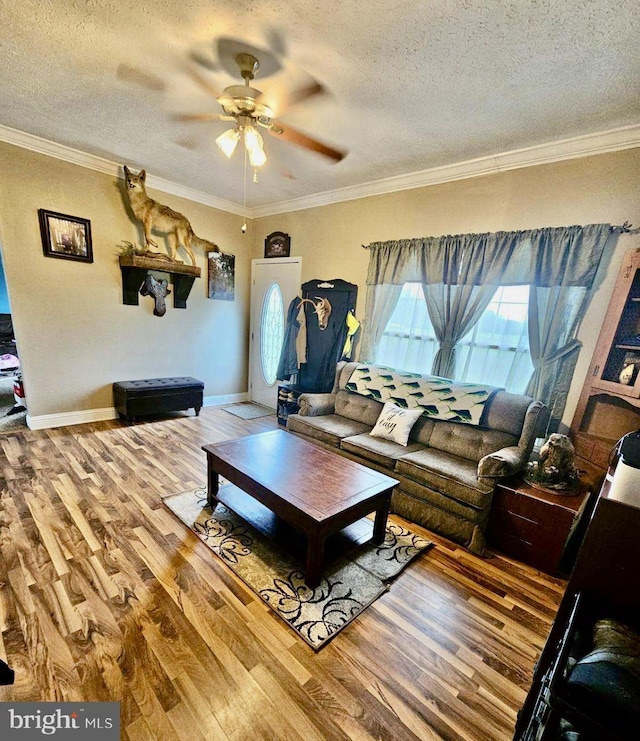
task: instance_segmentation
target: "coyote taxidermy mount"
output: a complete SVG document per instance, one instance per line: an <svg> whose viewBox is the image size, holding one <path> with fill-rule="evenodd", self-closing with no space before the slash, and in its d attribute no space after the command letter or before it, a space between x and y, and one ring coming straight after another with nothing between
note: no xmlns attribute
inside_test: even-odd
<svg viewBox="0 0 640 741"><path fill-rule="evenodd" d="M143 224L146 245L158 248L158 244L151 237L152 231L166 235L169 243L171 260L176 261L177 252L179 247L183 247L190 257L192 265L195 266L195 257L192 247L196 246L206 251L220 252L219 248L214 244L195 235L189 221L186 217L167 206L163 205L152 199L147 195L145 187L146 171L142 169L136 176L124 165L126 190L133 213Z"/></svg>

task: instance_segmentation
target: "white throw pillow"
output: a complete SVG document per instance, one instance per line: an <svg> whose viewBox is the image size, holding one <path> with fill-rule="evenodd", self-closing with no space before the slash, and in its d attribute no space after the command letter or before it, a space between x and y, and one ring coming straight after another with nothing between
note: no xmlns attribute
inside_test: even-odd
<svg viewBox="0 0 640 741"><path fill-rule="evenodd" d="M409 435L411 430L418 419L422 416L423 410L417 409L405 409L390 402L386 402L378 418L374 427L369 434L372 436L391 440L404 446L407 446Z"/></svg>

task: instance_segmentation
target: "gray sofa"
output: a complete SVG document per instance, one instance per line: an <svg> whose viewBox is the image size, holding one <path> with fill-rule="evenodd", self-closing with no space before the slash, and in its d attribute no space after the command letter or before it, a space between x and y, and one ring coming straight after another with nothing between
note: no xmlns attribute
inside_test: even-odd
<svg viewBox="0 0 640 741"><path fill-rule="evenodd" d="M287 428L292 433L394 477L400 482L392 498L391 511L463 545L480 556L486 547L484 535L496 481L521 471L528 460L536 437L543 436L549 417L546 406L527 396L498 391L487 401L481 427L447 420L434 420L423 415L412 429L407 446L369 435L383 407L381 402L346 389L347 383L356 368L374 368L352 362L338 364L335 383L331 393L318 394L306 393L299 396L300 412L288 417Z"/></svg>

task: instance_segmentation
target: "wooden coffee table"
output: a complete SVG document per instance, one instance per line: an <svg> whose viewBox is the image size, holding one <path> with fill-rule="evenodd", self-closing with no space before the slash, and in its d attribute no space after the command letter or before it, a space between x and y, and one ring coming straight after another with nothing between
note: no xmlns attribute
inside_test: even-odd
<svg viewBox="0 0 640 741"><path fill-rule="evenodd" d="M306 568L305 581L311 589L317 586L322 576L326 538L370 513L376 511L372 542L379 545L383 542L392 491L399 481L303 440L284 430L275 430L202 447L208 460L208 503L213 509L218 500L233 509L233 487L219 487L219 474L307 536Z"/></svg>

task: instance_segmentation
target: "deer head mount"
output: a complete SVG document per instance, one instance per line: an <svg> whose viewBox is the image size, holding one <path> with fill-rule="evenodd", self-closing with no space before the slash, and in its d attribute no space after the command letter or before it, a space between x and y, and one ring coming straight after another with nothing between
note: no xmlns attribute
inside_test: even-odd
<svg viewBox="0 0 640 741"><path fill-rule="evenodd" d="M139 289L139 293L144 296L151 295L155 303L153 314L157 316L163 316L166 312L166 298L171 292L168 288L168 283L166 279L157 279L150 273L148 273L143 284Z"/></svg>
<svg viewBox="0 0 640 741"><path fill-rule="evenodd" d="M315 297L315 301L311 299L302 299L300 304L309 303L313 306L313 311L317 316L320 330L323 331L327 329L328 323L332 309L330 302L325 298L319 297Z"/></svg>

